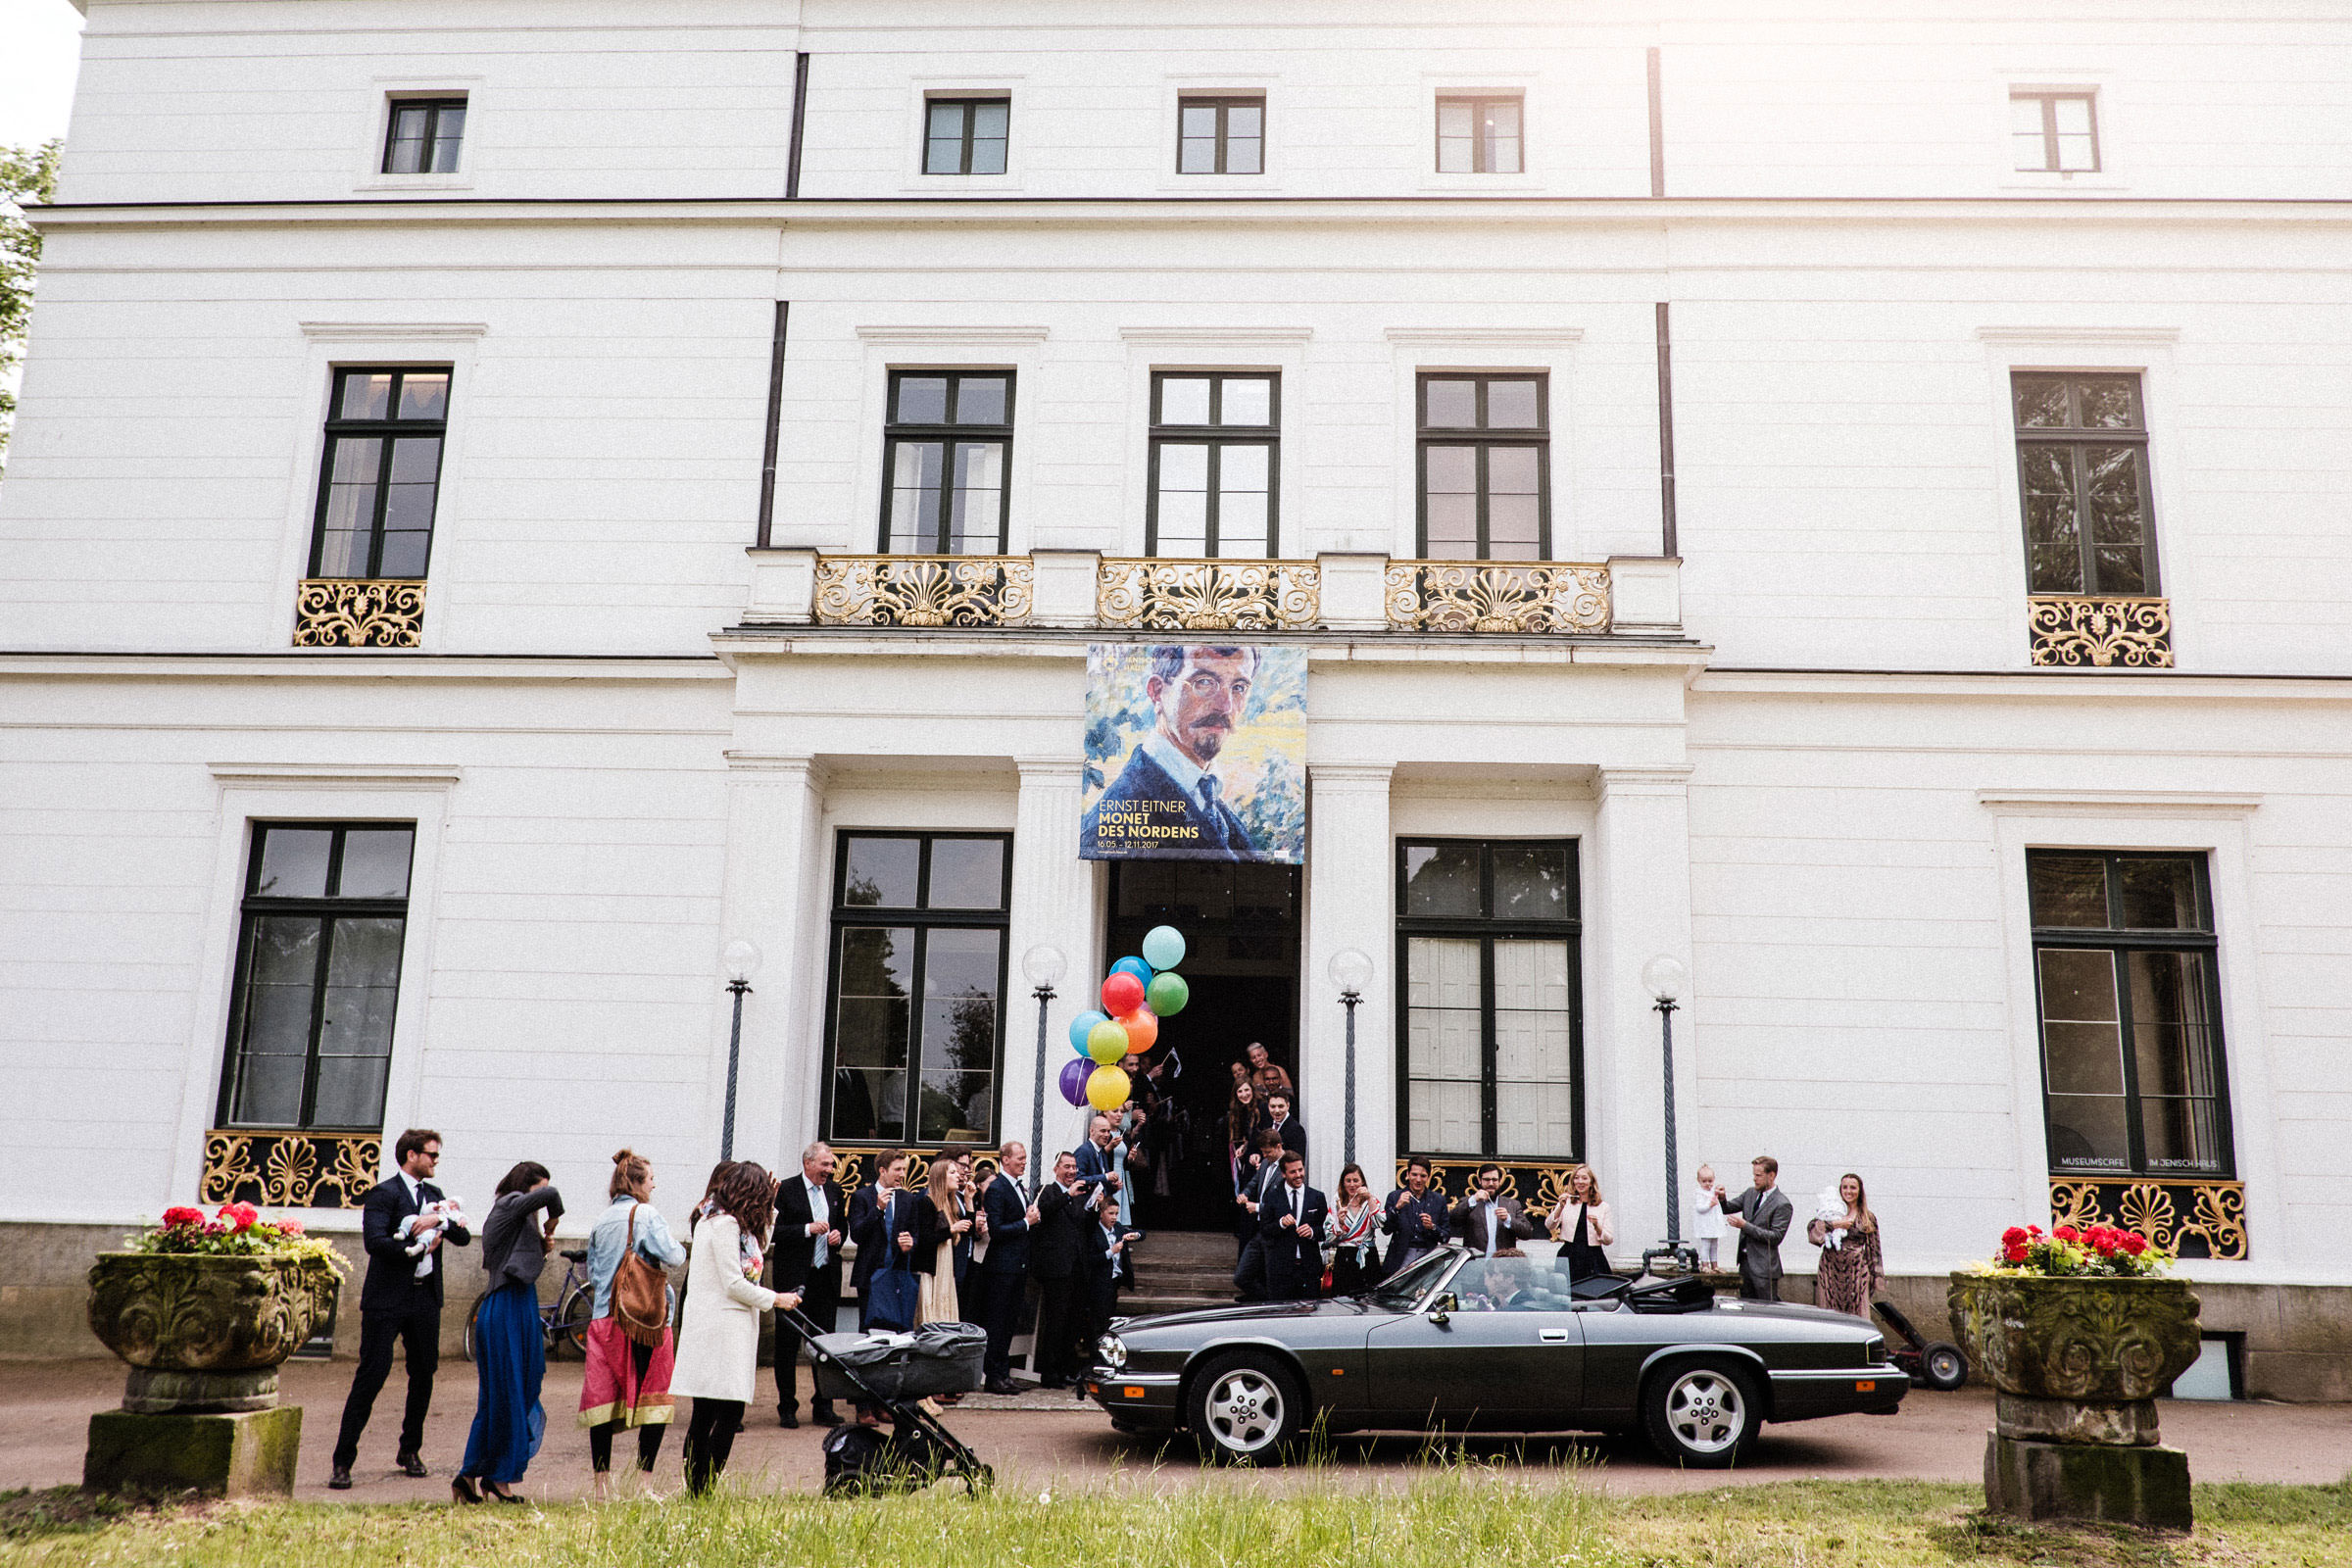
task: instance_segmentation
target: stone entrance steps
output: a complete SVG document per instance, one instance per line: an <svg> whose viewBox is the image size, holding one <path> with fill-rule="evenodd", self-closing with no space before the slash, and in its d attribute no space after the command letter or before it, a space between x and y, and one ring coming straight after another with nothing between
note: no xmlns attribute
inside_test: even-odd
<svg viewBox="0 0 2352 1568"><path fill-rule="evenodd" d="M1234 1296L1231 1280L1237 1245L1228 1232L1194 1233L1154 1231L1136 1251L1134 1287L1120 1298L1119 1310L1124 1315L1138 1316L1232 1304Z"/></svg>

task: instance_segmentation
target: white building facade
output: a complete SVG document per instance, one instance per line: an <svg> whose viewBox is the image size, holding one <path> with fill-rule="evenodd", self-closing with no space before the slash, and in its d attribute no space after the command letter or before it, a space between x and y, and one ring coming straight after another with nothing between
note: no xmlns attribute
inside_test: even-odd
<svg viewBox="0 0 2352 1568"><path fill-rule="evenodd" d="M1490 1157L1532 1199L1580 1159L1601 1173L1628 1255L1667 1228L1666 1089L1647 962L1673 956L1692 977L1673 1022L1678 1178L1774 1153L1800 1203L1848 1169L1865 1175L1898 1287L1924 1307L2008 1225L2096 1213L2179 1248L2251 1393L2352 1398L2352 1277L2337 1196L2352 1180L2352 517L2343 495L2352 438L2352 20L2085 5L2027 23L1995 6L1318 5L1006 6L692 0L652 14L596 0L95 0L0 513L0 1038L16 1178L0 1207L0 1349L68 1349L88 1251L171 1203L240 1193L338 1224L404 1126L438 1129L452 1189L472 1197L527 1156L586 1194L623 1144L657 1160L681 1210L723 1141L732 1016L720 953L756 944L733 1094L733 1151L784 1169L819 1135L849 1152L1030 1136L1040 1016L1021 960L1046 944L1070 960L1043 1029L1049 1077L1092 980L1152 922L1188 930L1198 1004L1165 1026L1200 1079L1258 1038L1298 1073L1318 1185L1430 1154L1451 1187ZM1078 858L1088 644L1211 640L1307 650L1309 845L1302 868L1102 864ZM1372 956L1348 1092L1348 1017L1328 964L1345 948Z"/></svg>

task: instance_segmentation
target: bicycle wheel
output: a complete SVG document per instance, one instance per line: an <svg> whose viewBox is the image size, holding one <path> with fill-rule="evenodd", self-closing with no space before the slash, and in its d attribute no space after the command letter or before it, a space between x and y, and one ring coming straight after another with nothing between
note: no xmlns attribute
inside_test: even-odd
<svg viewBox="0 0 2352 1568"><path fill-rule="evenodd" d="M582 1286L573 1285L560 1299L553 1311L549 1329L549 1348L551 1355L566 1349L585 1360L588 1330L592 1315L593 1299L591 1293Z"/></svg>
<svg viewBox="0 0 2352 1568"><path fill-rule="evenodd" d="M477 1339L478 1319L483 1298L477 1297L469 1310L466 1324L464 1340L464 1358L470 1363L477 1359Z"/></svg>

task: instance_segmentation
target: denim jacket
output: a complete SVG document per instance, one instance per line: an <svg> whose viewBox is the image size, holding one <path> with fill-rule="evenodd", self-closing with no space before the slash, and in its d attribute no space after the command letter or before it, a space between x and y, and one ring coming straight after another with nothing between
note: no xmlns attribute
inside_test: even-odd
<svg viewBox="0 0 2352 1568"><path fill-rule="evenodd" d="M636 1208L635 1243L637 1251L653 1263L673 1268L686 1261L686 1250L674 1240L664 1219L654 1205L623 1197L614 1200L597 1219L589 1238L587 1267L594 1290L593 1315L599 1319L611 1314L612 1285L628 1239L631 1208Z"/></svg>

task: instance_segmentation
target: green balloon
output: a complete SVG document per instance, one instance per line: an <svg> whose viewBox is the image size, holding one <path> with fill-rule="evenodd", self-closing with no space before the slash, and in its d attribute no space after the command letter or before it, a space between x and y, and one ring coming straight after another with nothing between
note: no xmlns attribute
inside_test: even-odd
<svg viewBox="0 0 2352 1568"><path fill-rule="evenodd" d="M1106 1019L1090 1030L1087 1043L1088 1054L1095 1062L1105 1066L1121 1061L1128 1054L1130 1043L1127 1030L1115 1021Z"/></svg>
<svg viewBox="0 0 2352 1568"><path fill-rule="evenodd" d="M1182 976L1171 971L1159 973L1153 977L1147 989L1147 1003L1155 1016L1166 1017L1180 1012L1189 1001L1189 986Z"/></svg>

